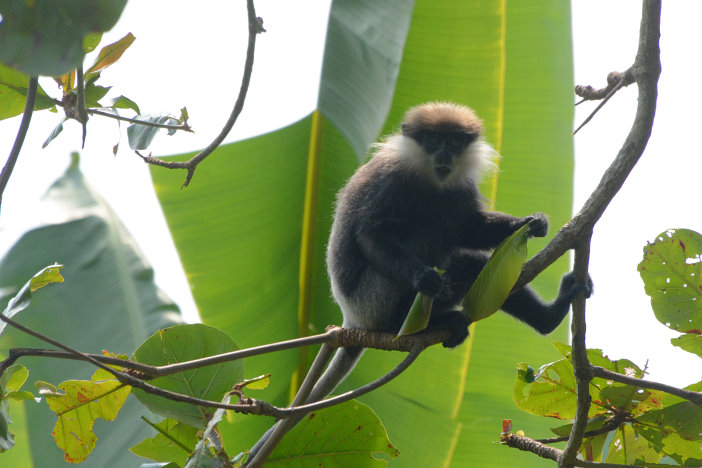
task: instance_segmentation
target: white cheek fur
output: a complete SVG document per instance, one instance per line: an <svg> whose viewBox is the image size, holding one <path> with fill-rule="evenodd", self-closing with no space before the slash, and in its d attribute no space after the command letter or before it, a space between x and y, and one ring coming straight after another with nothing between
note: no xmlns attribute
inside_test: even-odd
<svg viewBox="0 0 702 468"><path fill-rule="evenodd" d="M414 171L425 174L427 178L443 188L462 184L466 182L478 183L484 177L498 170L497 162L500 156L489 144L482 139L477 140L469 145L462 155L455 158L453 172L445 179L439 179L434 171L431 160L415 140L400 134L395 134L390 136L382 142L374 144L375 153L374 157L381 157L394 158L408 170Z"/></svg>

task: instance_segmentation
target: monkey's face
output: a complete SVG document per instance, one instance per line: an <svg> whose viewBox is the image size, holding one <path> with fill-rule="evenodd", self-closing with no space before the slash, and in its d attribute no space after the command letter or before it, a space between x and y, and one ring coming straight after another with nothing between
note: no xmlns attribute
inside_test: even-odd
<svg viewBox="0 0 702 468"><path fill-rule="evenodd" d="M464 169L466 161L462 161L466 156L466 149L476 140L477 135L467 133L453 132L431 131L427 130L418 133L414 138L424 151L429 159L433 172L440 181L445 181L453 173L458 169Z"/></svg>

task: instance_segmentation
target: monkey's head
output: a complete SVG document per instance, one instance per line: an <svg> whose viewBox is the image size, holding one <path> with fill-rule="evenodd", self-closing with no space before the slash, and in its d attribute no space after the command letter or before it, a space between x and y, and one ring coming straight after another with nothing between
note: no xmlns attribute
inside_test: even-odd
<svg viewBox="0 0 702 468"><path fill-rule="evenodd" d="M482 123L473 110L467 107L451 103L433 102L414 107L408 110L402 124L402 135L413 143L414 149L404 153L440 186L451 186L467 179L477 181L486 170L493 169L497 154L481 137Z"/></svg>

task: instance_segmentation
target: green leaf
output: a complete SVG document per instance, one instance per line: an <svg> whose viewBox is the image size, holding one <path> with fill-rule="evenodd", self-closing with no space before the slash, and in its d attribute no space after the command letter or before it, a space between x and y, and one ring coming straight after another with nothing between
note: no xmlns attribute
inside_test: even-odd
<svg viewBox="0 0 702 468"><path fill-rule="evenodd" d="M183 467L189 454L194 448L197 443L198 439L197 435L198 429L170 418L154 424L147 420L147 423L152 427L157 430L158 434L154 437L148 438L128 450L139 456L166 463L172 461Z"/></svg>
<svg viewBox="0 0 702 468"><path fill-rule="evenodd" d="M59 282L63 282L63 278L58 272L62 265L51 265L43 269L32 277L8 303L2 315L6 317L11 318L18 313L26 308L30 304L32 297L32 293L48 284ZM7 324L3 320L0 324L0 335L2 333Z"/></svg>
<svg viewBox="0 0 702 468"><path fill-rule="evenodd" d="M686 229L667 230L659 235L653 243L644 247L644 257L638 268L645 285L646 294L651 295L651 303L657 319L673 330L702 334L702 235Z"/></svg>
<svg viewBox="0 0 702 468"><path fill-rule="evenodd" d="M235 343L223 332L207 325L200 324L176 325L158 331L143 343L134 353L134 359L138 362L159 366L192 360L232 351L239 349ZM243 364L240 360L222 363L154 379L149 383L164 389L202 399L220 401L225 393L235 384L243 379ZM135 389L134 395L154 413L177 420L198 428L204 428L214 412L215 408L204 408L186 403L173 401Z"/></svg>
<svg viewBox="0 0 702 468"><path fill-rule="evenodd" d="M83 40L83 49L85 53L92 52L97 46L100 42L102 38L102 33L100 32L98 33L90 33L85 36Z"/></svg>
<svg viewBox="0 0 702 468"><path fill-rule="evenodd" d="M127 129L129 143L131 150L142 150L148 148L155 136L161 129L157 127L133 123ZM160 115L162 116L139 117L142 120L148 122L162 124L171 124L176 125L180 123L173 117L166 115Z"/></svg>
<svg viewBox="0 0 702 468"><path fill-rule="evenodd" d="M131 44L134 42L135 38L130 32L121 39L102 48L97 57L93 65L88 68L85 73L87 79L92 74L100 71L117 61Z"/></svg>
<svg viewBox="0 0 702 468"><path fill-rule="evenodd" d="M386 431L377 415L368 407L357 401L352 400L343 404L309 414L285 436L266 461L266 467L291 466L306 467L331 466L376 467L387 467L387 461L378 457L381 453L385 457L394 458L399 455L399 450L390 442Z"/></svg>
<svg viewBox="0 0 702 468"><path fill-rule="evenodd" d="M503 304L520 275L522 266L526 258L529 226L524 225L501 243L494 252L487 264L480 273L462 303L468 317L474 322L488 317L496 312Z"/></svg>
<svg viewBox="0 0 702 468"><path fill-rule="evenodd" d="M108 93L111 88L111 86L106 87L100 86L91 83L86 86L85 92L86 106L89 107L102 107L98 101L104 97Z"/></svg>
<svg viewBox="0 0 702 468"><path fill-rule="evenodd" d="M8 430L12 422L10 415L10 407L7 400L11 399L19 401L33 399L33 395L28 392L20 392L19 390L28 378L29 373L28 369L21 365L12 365L6 369L0 378L0 453L1 453L14 447L14 434Z"/></svg>
<svg viewBox="0 0 702 468"><path fill-rule="evenodd" d="M90 381L82 381L72 380L61 383L56 389L63 394L43 394L50 409L56 413L58 418L52 434L59 448L65 452L65 461L72 463L76 463L84 461L94 448L97 440L93 427L95 420L99 418L111 421L116 417L132 388L124 385L115 379L101 380L104 376L100 374L99 369Z"/></svg>
<svg viewBox="0 0 702 468"><path fill-rule="evenodd" d="M24 233L18 240L6 239L11 246L0 262L0 291L19 291L25 282L50 262L57 261L65 265L61 272L66 281L59 286L45 287L33 294L31 306L22 313L21 320L23 325L88 353L100 353L104 348L129 354L155 330L177 323L180 319L178 308L154 285L153 272L131 237L112 210L85 181L75 160L66 173L57 179L40 202L27 205L23 223L14 227ZM49 436L57 418L44 406L29 402L13 408L13 418L25 424L16 430L18 443L23 440L23 446L2 457L13 460L13 466L56 466L64 456ZM90 458L94 460L108 460L112 466L137 466L138 458L127 450L148 435L149 428L133 423L147 410L135 399L129 399L109 429L98 434L100 441ZM37 378L58 383L69 378L88 380L93 370L83 362L52 359L34 359L28 384L33 385ZM0 337L0 350L15 348L46 348L45 343L9 327ZM4 297L2 307L10 297Z"/></svg>
<svg viewBox="0 0 702 468"><path fill-rule="evenodd" d="M137 104L130 99L122 95L118 96L120 97L114 99L111 107L116 108L131 109L135 111L138 116L141 112Z"/></svg>
<svg viewBox="0 0 702 468"><path fill-rule="evenodd" d="M63 117L61 120L54 128L42 145L42 149L47 147L63 130L63 125L68 119L68 117Z"/></svg>
<svg viewBox="0 0 702 468"><path fill-rule="evenodd" d="M88 33L107 31L118 21L127 0L77 0L57 3L51 0L36 0L29 2L22 0L9 0L0 4L0 14L5 20L0 23L0 42L3 46L0 50L0 61L30 75L45 75L54 76L61 75L81 65L85 53L84 46L84 38Z"/></svg>
<svg viewBox="0 0 702 468"><path fill-rule="evenodd" d="M433 297L424 297L421 293L417 293L417 295L410 310L397 335L398 336L408 335L419 332L427 328L429 322L433 300Z"/></svg>
<svg viewBox="0 0 702 468"><path fill-rule="evenodd" d="M25 105L29 81L28 76L4 64L0 63L0 120L6 119L23 113ZM38 86L37 95L34 110L41 110L55 107L53 103L41 86Z"/></svg>
<svg viewBox="0 0 702 468"><path fill-rule="evenodd" d="M702 357L702 335L696 334L688 333L679 337L671 339L672 344L681 348L684 350Z"/></svg>

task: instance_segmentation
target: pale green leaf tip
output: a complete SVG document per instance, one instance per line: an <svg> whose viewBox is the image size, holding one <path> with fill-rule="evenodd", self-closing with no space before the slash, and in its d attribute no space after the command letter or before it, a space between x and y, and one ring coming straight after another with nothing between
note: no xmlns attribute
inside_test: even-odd
<svg viewBox="0 0 702 468"><path fill-rule="evenodd" d="M55 265L48 266L34 276L30 281L30 290L32 293L45 286L52 283L64 282L64 279L58 271L64 266L59 264L53 264Z"/></svg>

